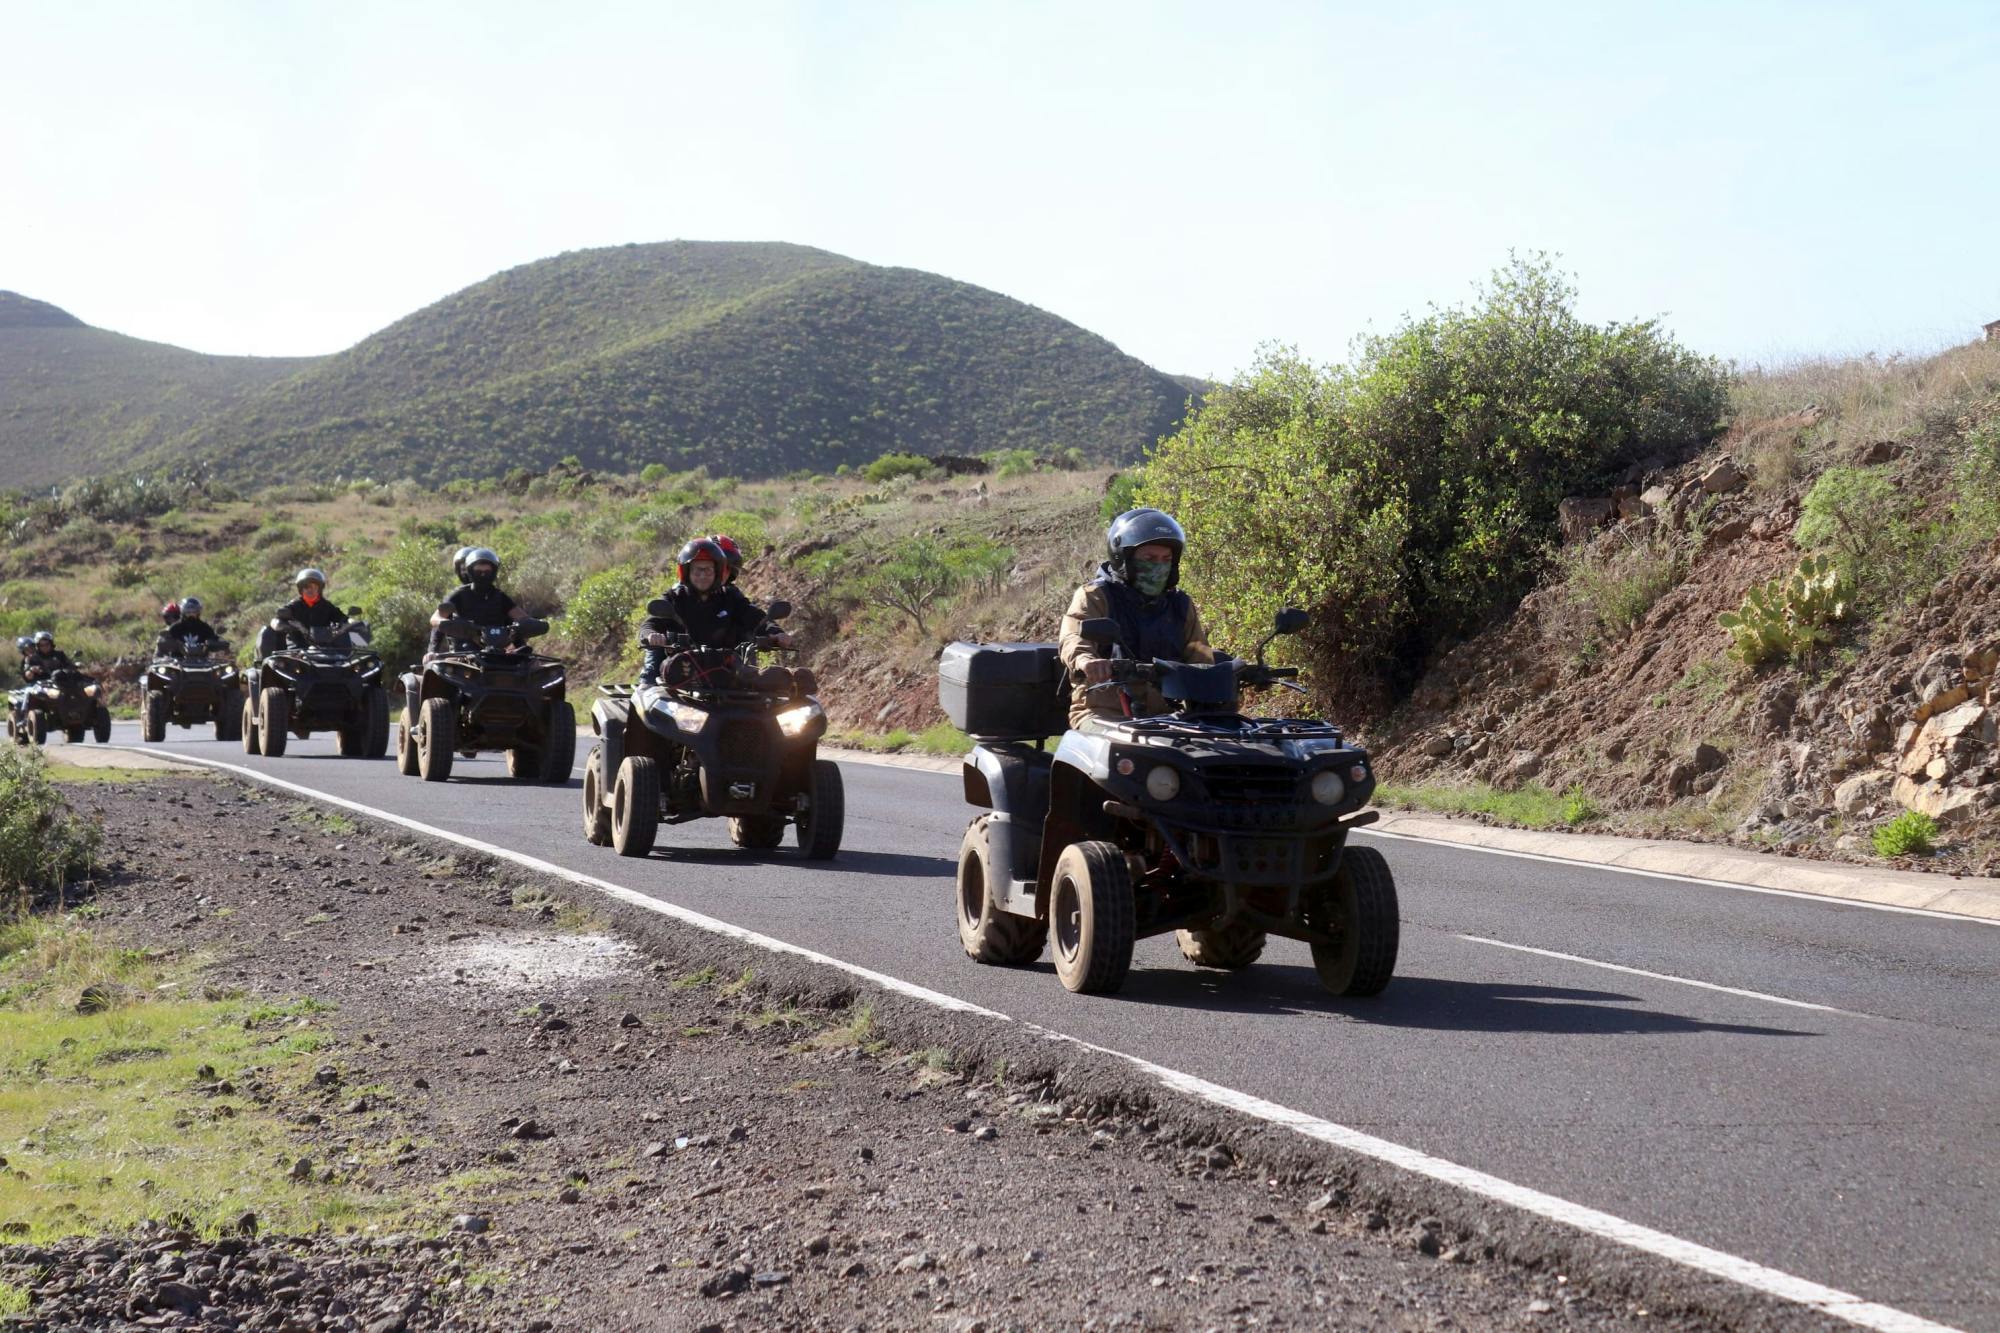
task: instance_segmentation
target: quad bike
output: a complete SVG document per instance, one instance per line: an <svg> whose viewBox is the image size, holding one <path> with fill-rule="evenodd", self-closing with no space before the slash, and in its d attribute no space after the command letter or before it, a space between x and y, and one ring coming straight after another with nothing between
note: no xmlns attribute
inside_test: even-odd
<svg viewBox="0 0 2000 1333"><path fill-rule="evenodd" d="M111 719L107 706L102 702L100 683L72 666L55 669L46 679L33 682L9 693L9 729L17 744L44 744L51 731L62 731L70 743L82 743L88 736L100 743L108 743L111 737Z"/></svg>
<svg viewBox="0 0 2000 1333"><path fill-rule="evenodd" d="M546 621L530 620L498 626L478 626L453 615L438 627L448 646L427 658L420 669L401 676L406 701L398 727L397 760L400 773L440 782L450 777L455 752L468 755L484 750L506 750L509 774L517 780L561 785L570 780L577 724L566 694L566 669L560 660L510 649L548 631Z"/></svg>
<svg viewBox="0 0 2000 1333"><path fill-rule="evenodd" d="M1094 691L1153 683L1173 707L1167 714L1137 717L1106 718L1070 730L1063 668L1055 644L951 644L940 662L940 696L951 721L976 740L963 771L967 802L988 809L973 820L962 842L957 877L957 914L961 946L978 963L1021 965L1037 960L1052 930L1057 977L1070 992L1115 993L1127 977L1136 940L1174 930L1184 956L1196 965L1237 971L1256 962L1270 933L1308 942L1320 982L1337 996L1374 996L1391 981L1400 935L1392 872L1377 849L1346 844L1349 830L1377 818L1366 806L1376 784L1367 755L1327 722L1247 716L1238 711L1241 688L1295 685L1296 669L1266 666L1263 652L1273 637L1305 627L1305 612L1287 608L1250 662L1235 659L1199 664L1123 657L1117 621L1085 621L1083 638L1108 648L1113 676ZM1044 737L1062 736L1052 753Z"/></svg>
<svg viewBox="0 0 2000 1333"><path fill-rule="evenodd" d="M806 859L826 860L838 853L844 825L844 790L838 765L815 754L827 724L823 709L794 676L784 687L763 684L755 666L757 654L776 645L762 637L731 650L698 648L677 637L658 686L602 687L592 713L592 731L600 738L585 763L582 819L587 840L630 856L646 856L655 844L659 824L727 816L733 843L744 849L769 850L781 844L788 822ZM790 606L781 600L766 613L773 622L790 613ZM667 612L658 601L648 608L656 616Z"/></svg>
<svg viewBox="0 0 2000 1333"><path fill-rule="evenodd" d="M339 755L379 759L387 753L389 734L388 700L382 681L383 665L378 655L354 641L367 635L366 625L353 619L346 626L310 627L291 625L287 634L294 641L267 656L261 664L244 673L248 691L242 707L241 739L246 753L282 757L290 735L306 740L315 731L335 730Z"/></svg>
<svg viewBox="0 0 2000 1333"><path fill-rule="evenodd" d="M244 694L237 667L226 659L227 644L212 647L207 641L191 636L183 639L180 652L156 657L142 678L142 739L150 744L164 741L169 723L185 728L213 723L216 741L239 740L244 718ZM211 657L212 650L226 656Z"/></svg>

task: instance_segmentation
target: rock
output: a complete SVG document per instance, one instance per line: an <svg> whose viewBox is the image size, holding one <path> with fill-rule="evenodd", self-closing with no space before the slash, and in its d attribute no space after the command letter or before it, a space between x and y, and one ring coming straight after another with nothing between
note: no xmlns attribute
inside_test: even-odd
<svg viewBox="0 0 2000 1333"><path fill-rule="evenodd" d="M1441 733L1426 739L1422 745L1422 752L1427 756L1435 758L1447 757L1453 752L1454 744L1452 736L1447 733Z"/></svg>
<svg viewBox="0 0 2000 1333"><path fill-rule="evenodd" d="M583 1196L579 1190L572 1185L561 1190L557 1196L559 1202L565 1204L575 1204L581 1201Z"/></svg>
<svg viewBox="0 0 2000 1333"><path fill-rule="evenodd" d="M1739 489L1747 479L1732 458L1725 456L1701 475L1699 482L1702 491L1712 495L1727 494Z"/></svg>
<svg viewBox="0 0 2000 1333"><path fill-rule="evenodd" d="M454 1218L453 1229L466 1234L477 1235L487 1232L490 1227L490 1220L482 1215L460 1214Z"/></svg>
<svg viewBox="0 0 2000 1333"><path fill-rule="evenodd" d="M620 1027L628 1029L642 1026L642 1020L635 1012L626 1012L621 1016L619 1023Z"/></svg>
<svg viewBox="0 0 2000 1333"><path fill-rule="evenodd" d="M1709 551L1719 549L1742 538L1749 532L1750 526L1747 520L1737 517L1725 521L1708 530L1703 539L1702 550Z"/></svg>
<svg viewBox="0 0 2000 1333"><path fill-rule="evenodd" d="M791 1280L791 1274L780 1271L765 1271L753 1274L752 1281L755 1285L761 1288L770 1288L788 1284Z"/></svg>
<svg viewBox="0 0 2000 1333"><path fill-rule="evenodd" d="M1664 484L1655 484L1641 493L1639 500L1645 514L1653 514L1666 508L1670 502L1673 493L1671 488Z"/></svg>
<svg viewBox="0 0 2000 1333"><path fill-rule="evenodd" d="M643 1155L648 1158L656 1158L666 1155L670 1149L664 1141L655 1141L648 1144L643 1151Z"/></svg>
<svg viewBox="0 0 2000 1333"><path fill-rule="evenodd" d="M1926 691L1920 685L1919 700L1915 714L1916 721L1923 722L1932 717L1950 710L1968 701L1971 696L1970 687L1964 683L1946 684L1938 681Z"/></svg>
<svg viewBox="0 0 2000 1333"><path fill-rule="evenodd" d="M1727 757L1719 748L1707 743L1701 743L1696 746L1691 761L1698 775L1718 771L1727 765Z"/></svg>
<svg viewBox="0 0 2000 1333"><path fill-rule="evenodd" d="M1927 814L1941 825L1951 825L1970 818L1982 811L2000 806L2000 783L1977 787L1947 787L1935 782L1917 782L1906 776L1898 775L1893 790L1894 799L1905 808Z"/></svg>
<svg viewBox="0 0 2000 1333"><path fill-rule="evenodd" d="M311 1159L306 1157L302 1157L294 1162L288 1173L290 1180L301 1182L308 1181L312 1178L314 1168Z"/></svg>
<svg viewBox="0 0 2000 1333"><path fill-rule="evenodd" d="M317 1086L325 1087L337 1084L340 1080L339 1072L333 1066L323 1066L316 1070L312 1082Z"/></svg>
<svg viewBox="0 0 2000 1333"><path fill-rule="evenodd" d="M1878 439L1857 446L1853 455L1855 463L1862 466L1874 466L1888 463L1902 454L1904 448L1894 440Z"/></svg>
<svg viewBox="0 0 2000 1333"><path fill-rule="evenodd" d="M997 1139L998 1133L993 1125L981 1125L972 1135L975 1140L991 1142Z"/></svg>
<svg viewBox="0 0 2000 1333"><path fill-rule="evenodd" d="M534 1119L525 1119L513 1127L510 1132L511 1137L518 1140L537 1140L552 1137L552 1133L542 1127Z"/></svg>
<svg viewBox="0 0 2000 1333"><path fill-rule="evenodd" d="M1574 497L1562 499L1558 507L1559 526L1566 541L1577 542L1587 540L1594 531L1609 522L1617 512L1617 504L1612 498L1589 498Z"/></svg>
<svg viewBox="0 0 2000 1333"><path fill-rule="evenodd" d="M1510 776L1518 781L1530 779L1541 773L1544 763L1542 757L1534 751L1517 751L1509 761L1506 769Z"/></svg>
<svg viewBox="0 0 2000 1333"><path fill-rule="evenodd" d="M1621 762L1625 757L1628 746L1628 741L1622 737L1612 739L1604 746L1603 753L1606 760L1613 762Z"/></svg>
<svg viewBox="0 0 2000 1333"><path fill-rule="evenodd" d="M189 1314L199 1311L205 1303L202 1293L190 1285L174 1281L166 1281L158 1284L153 1290L153 1300L156 1305L164 1306Z"/></svg>
<svg viewBox="0 0 2000 1333"><path fill-rule="evenodd" d="M700 1293L703 1297L712 1299L727 1295L734 1295L748 1289L752 1280L752 1273L748 1268L734 1267L712 1276L700 1285Z"/></svg>
<svg viewBox="0 0 2000 1333"><path fill-rule="evenodd" d="M843 1278L859 1278L866 1277L868 1272L866 1265L862 1261L857 1260L849 1263L840 1270L839 1276Z"/></svg>
<svg viewBox="0 0 2000 1333"><path fill-rule="evenodd" d="M1891 797L1895 782L1895 774L1880 770L1873 770L1847 778L1835 787L1832 802L1835 811L1845 816L1861 816L1879 807Z"/></svg>
<svg viewBox="0 0 2000 1333"><path fill-rule="evenodd" d="M232 1223L233 1230L238 1234L244 1236L253 1236L257 1233L260 1223L258 1215L253 1211L245 1211L237 1216Z"/></svg>
<svg viewBox="0 0 2000 1333"><path fill-rule="evenodd" d="M936 1267L936 1259L926 1251L903 1256L894 1266L894 1271L898 1273L909 1273L929 1271Z"/></svg>
<svg viewBox="0 0 2000 1333"><path fill-rule="evenodd" d="M1306 1212L1311 1213L1318 1213L1326 1211L1337 1206L1336 1196L1330 1192L1312 1199L1306 1206Z"/></svg>
<svg viewBox="0 0 2000 1333"><path fill-rule="evenodd" d="M956 1253L956 1260L962 1263L968 1263L983 1257L987 1252L983 1245L975 1241L968 1241L962 1245Z"/></svg>

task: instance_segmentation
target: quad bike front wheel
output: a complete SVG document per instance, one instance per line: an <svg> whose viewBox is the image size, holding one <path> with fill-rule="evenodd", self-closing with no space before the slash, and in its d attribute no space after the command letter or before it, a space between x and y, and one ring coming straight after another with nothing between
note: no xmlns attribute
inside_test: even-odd
<svg viewBox="0 0 2000 1333"><path fill-rule="evenodd" d="M595 846L609 846L612 842L612 814L606 803L602 779L603 756L600 747L593 747L586 761L582 791L583 805L582 813L584 834L587 842Z"/></svg>
<svg viewBox="0 0 2000 1333"><path fill-rule="evenodd" d="M1376 848L1349 846L1344 849L1336 876L1322 888L1320 923L1335 936L1332 944L1311 944L1316 972L1327 991L1345 997L1376 996L1386 987L1393 974L1399 946L1399 908L1392 874L1384 857Z"/></svg>
<svg viewBox="0 0 2000 1333"><path fill-rule="evenodd" d="M142 740L147 743L158 743L164 741L171 710L171 701L163 690L146 690L142 704Z"/></svg>
<svg viewBox="0 0 2000 1333"><path fill-rule="evenodd" d="M442 782L448 780L453 766L454 752L457 742L457 716L451 701L443 698L424 699L420 712L417 738L419 775L427 782Z"/></svg>
<svg viewBox="0 0 2000 1333"><path fill-rule="evenodd" d="M415 726L407 708L397 725L397 766L399 773L408 776L418 776L420 771L418 746Z"/></svg>
<svg viewBox="0 0 2000 1333"><path fill-rule="evenodd" d="M261 694L258 719L261 753L267 757L283 757L287 746L291 716L291 697L281 689L267 688Z"/></svg>
<svg viewBox="0 0 2000 1333"><path fill-rule="evenodd" d="M1121 989L1129 972L1136 934L1136 903L1129 868L1121 849L1109 841L1086 841L1068 845L1057 860L1049 900L1049 916L1056 973L1066 989L1076 993L1109 994Z"/></svg>
<svg viewBox="0 0 2000 1333"><path fill-rule="evenodd" d="M794 822L798 846L807 860L830 860L839 850L844 829L844 784L838 765L831 760L815 759L810 770L806 808L796 816Z"/></svg>
<svg viewBox="0 0 2000 1333"><path fill-rule="evenodd" d="M630 857L644 857L651 853L656 839L659 815L659 778L656 760L643 756L627 756L621 765L612 792L612 845L619 854Z"/></svg>
<svg viewBox="0 0 2000 1333"><path fill-rule="evenodd" d="M577 732L577 724L574 712L566 699L550 700L545 743L543 747L540 781L550 785L566 785L573 773Z"/></svg>
<svg viewBox="0 0 2000 1333"><path fill-rule="evenodd" d="M993 880L993 859L991 847L991 814L984 814L973 820L962 840L957 869L957 917L960 942L967 956L977 962L999 965L1021 965L1036 962L1046 945L1048 928L1045 920L1005 912L996 905L990 891Z"/></svg>
<svg viewBox="0 0 2000 1333"><path fill-rule="evenodd" d="M246 753L253 756L260 753L260 732L257 706L253 698L246 697L242 705L239 730L239 738Z"/></svg>
<svg viewBox="0 0 2000 1333"><path fill-rule="evenodd" d="M48 733L48 724L46 715L39 711L29 713L29 735L34 745L42 745L46 744Z"/></svg>
<svg viewBox="0 0 2000 1333"><path fill-rule="evenodd" d="M96 707L91 726L91 735L98 744L108 744L112 734L112 717L106 704L100 703Z"/></svg>
<svg viewBox="0 0 2000 1333"><path fill-rule="evenodd" d="M389 703L386 691L378 687L367 691L366 724L362 757L372 759L379 759L386 756L390 737Z"/></svg>
<svg viewBox="0 0 2000 1333"><path fill-rule="evenodd" d="M215 739L221 743L240 739L243 711L243 698L240 691L232 689L222 694L217 706L215 721Z"/></svg>
<svg viewBox="0 0 2000 1333"><path fill-rule="evenodd" d="M1244 921L1234 921L1222 926L1208 929L1176 931L1176 939L1183 957L1197 966L1233 971L1249 967L1257 961L1266 946L1266 932Z"/></svg>

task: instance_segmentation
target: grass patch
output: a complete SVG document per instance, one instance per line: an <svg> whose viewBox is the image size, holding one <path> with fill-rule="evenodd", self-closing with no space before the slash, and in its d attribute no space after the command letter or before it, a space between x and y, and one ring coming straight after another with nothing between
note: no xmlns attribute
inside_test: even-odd
<svg viewBox="0 0 2000 1333"><path fill-rule="evenodd" d="M781 1008L765 1009L747 1020L747 1025L754 1030L762 1030L774 1027L802 1027L809 1026L809 1019L794 1005L788 1004Z"/></svg>
<svg viewBox="0 0 2000 1333"><path fill-rule="evenodd" d="M1878 855L1885 857L1925 854L1931 851L1939 832L1939 826L1930 816L1918 811L1906 811L1872 833L1872 841Z"/></svg>
<svg viewBox="0 0 2000 1333"><path fill-rule="evenodd" d="M958 758L972 749L971 738L947 722L937 724L919 733L900 728L887 732L852 730L828 733L827 741L829 745L875 753L905 753Z"/></svg>
<svg viewBox="0 0 2000 1333"><path fill-rule="evenodd" d="M32 1304L29 1292L25 1289L8 1282L0 1281L0 1318L27 1313L30 1309Z"/></svg>
<svg viewBox="0 0 2000 1333"><path fill-rule="evenodd" d="M179 775L182 771L160 768L101 767L51 762L46 769L48 779L55 783L90 784L138 783L172 775Z"/></svg>
<svg viewBox="0 0 2000 1333"><path fill-rule="evenodd" d="M549 893L539 887L523 886L513 890L513 908L518 911L540 911L545 908L551 909L556 929L574 933L593 933L605 930L607 923L601 914Z"/></svg>
<svg viewBox="0 0 2000 1333"><path fill-rule="evenodd" d="M754 979L754 969L747 966L737 979L721 987L720 994L732 998L744 992L752 983Z"/></svg>
<svg viewBox="0 0 2000 1333"><path fill-rule="evenodd" d="M198 961L119 945L71 921L27 917L0 925L0 1123L7 1126L9 1170L0 1176L0 1217L26 1225L23 1242L124 1231L142 1220L180 1221L215 1234L245 1210L256 1211L267 1230L307 1231L322 1223L338 1229L402 1210L395 1199L290 1179L284 1168L297 1153L286 1127L245 1098L200 1093L208 1065L220 1078L246 1084L254 1066L266 1081L304 1080L311 1062L292 1043L311 1034L294 1032L276 1041L249 1019L260 1008L241 998L208 1001L175 998L177 990L191 990Z"/></svg>
<svg viewBox="0 0 2000 1333"><path fill-rule="evenodd" d="M674 991L684 991L712 984L717 978L717 970L711 966L676 979L669 984Z"/></svg>
<svg viewBox="0 0 2000 1333"><path fill-rule="evenodd" d="M1538 784L1529 784L1507 792L1483 783L1463 785L1427 784L1413 785L1379 784L1374 795L1377 805L1447 814L1484 815L1504 823L1533 828L1576 827L1602 816L1579 783L1560 794Z"/></svg>

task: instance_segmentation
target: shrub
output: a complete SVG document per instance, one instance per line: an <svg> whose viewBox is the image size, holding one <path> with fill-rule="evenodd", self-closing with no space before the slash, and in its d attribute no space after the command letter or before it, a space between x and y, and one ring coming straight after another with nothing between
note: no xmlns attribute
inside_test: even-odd
<svg viewBox="0 0 2000 1333"><path fill-rule="evenodd" d="M671 470L661 463L653 462L642 468L639 474L640 482L650 486L659 484L671 475Z"/></svg>
<svg viewBox="0 0 2000 1333"><path fill-rule="evenodd" d="M861 470L866 480L874 484L881 484L903 476L922 478L931 473L934 466L929 459L908 453L890 452L881 455Z"/></svg>
<svg viewBox="0 0 2000 1333"><path fill-rule="evenodd" d="M419 659L429 643L429 617L456 582L448 563L453 545L440 545L429 539L409 537L399 541L387 554L366 560L357 572L351 594L331 585L328 593L344 605L358 602L367 613L375 649L394 670Z"/></svg>
<svg viewBox="0 0 2000 1333"><path fill-rule="evenodd" d="M738 509L720 511L704 516L700 532L705 535L718 533L729 536L734 540L746 559L756 558L770 542L764 518L750 511Z"/></svg>
<svg viewBox="0 0 2000 1333"><path fill-rule="evenodd" d="M1961 436L1954 472L1953 528L1965 545L1981 545L2000 537L2000 398L1996 398L1960 422Z"/></svg>
<svg viewBox="0 0 2000 1333"><path fill-rule="evenodd" d="M1029 474L1038 468L1037 456L1032 450L1015 448L990 451L983 456L997 478L1003 480Z"/></svg>
<svg viewBox="0 0 2000 1333"><path fill-rule="evenodd" d="M1918 811L1906 811L1872 832L1872 840L1877 854L1885 858L1928 853L1932 848L1940 828L1930 816Z"/></svg>
<svg viewBox="0 0 2000 1333"><path fill-rule="evenodd" d="M568 603L560 628L562 634L573 646L591 649L602 648L616 635L631 625L636 611L646 600L649 580L634 566L626 564L599 571L584 579Z"/></svg>
<svg viewBox="0 0 2000 1333"><path fill-rule="evenodd" d="M864 579L858 591L865 597L898 612L907 618L920 636L929 637L928 615L937 604L969 583L996 576L1012 563L1012 551L979 538L948 544L922 534L906 539L886 553L884 558Z"/></svg>
<svg viewBox="0 0 2000 1333"><path fill-rule="evenodd" d="M1737 612L1723 612L1718 621L1732 636L1731 656L1752 667L1779 660L1804 661L1830 637L1830 627L1847 615L1846 584L1838 567L1825 556L1807 556L1793 572L1752 589Z"/></svg>
<svg viewBox="0 0 2000 1333"><path fill-rule="evenodd" d="M1100 506L1100 516L1108 524L1119 515L1137 506L1139 502L1137 498L1140 488L1141 474L1137 472L1118 474L1110 479Z"/></svg>
<svg viewBox="0 0 2000 1333"><path fill-rule="evenodd" d="M0 891L11 897L56 888L89 872L99 846L100 829L72 813L47 775L44 760L38 751L8 746L0 750Z"/></svg>
<svg viewBox="0 0 2000 1333"><path fill-rule="evenodd" d="M1858 595L1877 607L1898 601L1931 582L1938 575L1936 546L1943 534L1920 524L1920 502L1900 490L1882 467L1835 466L1822 473L1805 498L1794 536L1801 549L1834 553Z"/></svg>
<svg viewBox="0 0 2000 1333"><path fill-rule="evenodd" d="M1614 529L1608 550L1592 544L1564 552L1557 558L1565 597L1593 623L1616 638L1630 632L1661 597L1680 583L1688 568L1687 545L1675 534L1657 528L1636 537L1624 527Z"/></svg>

